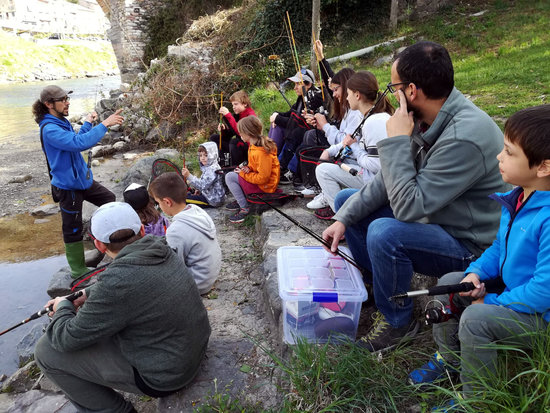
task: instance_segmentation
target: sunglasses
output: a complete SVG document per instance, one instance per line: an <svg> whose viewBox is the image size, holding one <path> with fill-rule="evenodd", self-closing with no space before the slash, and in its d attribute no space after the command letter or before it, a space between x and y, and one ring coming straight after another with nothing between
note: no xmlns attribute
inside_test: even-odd
<svg viewBox="0 0 550 413"><path fill-rule="evenodd" d="M61 102L65 103L70 101L70 97L68 96L66 96L62 98L55 98L51 100L54 102Z"/></svg>

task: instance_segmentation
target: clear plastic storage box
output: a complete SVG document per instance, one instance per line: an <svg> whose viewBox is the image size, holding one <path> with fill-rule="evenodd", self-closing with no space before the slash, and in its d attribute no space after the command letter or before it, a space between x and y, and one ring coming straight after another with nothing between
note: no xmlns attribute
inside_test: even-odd
<svg viewBox="0 0 550 413"><path fill-rule="evenodd" d="M279 288L279 294L283 302L284 342L295 345L297 336L312 342L322 343L348 337L352 340L355 339L362 302L367 299L367 293L359 271L339 256L334 256L326 251L320 246L288 246L277 249L277 261ZM351 256L348 248L340 247L342 251Z"/></svg>

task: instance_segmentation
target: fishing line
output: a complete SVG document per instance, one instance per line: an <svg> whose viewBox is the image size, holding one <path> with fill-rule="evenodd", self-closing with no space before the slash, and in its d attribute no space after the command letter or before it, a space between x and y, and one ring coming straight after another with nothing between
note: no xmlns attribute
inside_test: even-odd
<svg viewBox="0 0 550 413"><path fill-rule="evenodd" d="M303 230L314 238L319 242L330 250L332 245L327 241L311 230L273 205L262 198L261 194L257 193L253 193L248 196L258 199L273 209L281 215ZM337 248L337 249L334 253L338 255L350 264L357 268L362 274L366 272L365 268L360 267L353 258Z"/></svg>
<svg viewBox="0 0 550 413"><path fill-rule="evenodd" d="M291 23L288 11L286 11L286 16L287 16L290 33L292 41L293 50L295 54L298 72L299 73L302 84L303 85L304 85L303 75L302 74L302 70L299 62L299 58L296 46ZM304 104L304 108L305 108L307 112L307 103L305 94L304 93L305 87L306 86L302 86L302 99Z"/></svg>

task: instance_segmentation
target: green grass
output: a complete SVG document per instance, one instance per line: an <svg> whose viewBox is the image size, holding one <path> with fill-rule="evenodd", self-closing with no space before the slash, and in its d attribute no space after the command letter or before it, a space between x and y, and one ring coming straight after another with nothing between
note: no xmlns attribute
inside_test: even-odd
<svg viewBox="0 0 550 413"><path fill-rule="evenodd" d="M289 106L279 92L275 90L269 90L261 88L263 89L256 89L251 93L250 98L252 103L252 107L261 120L266 130L269 130L269 118L273 112L286 112L289 110ZM296 93L292 90L288 91L285 91L285 96L292 105L296 100Z"/></svg>
<svg viewBox="0 0 550 413"><path fill-rule="evenodd" d="M93 48L87 46L87 42L68 40L62 45L57 44L47 45L37 43L17 37L0 30L0 80L8 78L15 80L24 80L34 71L40 71L39 64L44 63L50 64L56 69L62 72L66 72L75 77L84 76L86 72L103 71L116 69L117 65L112 47L108 43L104 43L97 49L97 43L92 44Z"/></svg>
<svg viewBox="0 0 550 413"><path fill-rule="evenodd" d="M299 340L287 361L270 354L274 361L285 374L288 385L283 412L371 412L403 411L404 407L421 401L412 387L406 384L407 369L403 369L404 365L409 365L409 360L413 359L410 351L397 350L380 359L351 343L337 346L326 344L321 346L309 344Z"/></svg>

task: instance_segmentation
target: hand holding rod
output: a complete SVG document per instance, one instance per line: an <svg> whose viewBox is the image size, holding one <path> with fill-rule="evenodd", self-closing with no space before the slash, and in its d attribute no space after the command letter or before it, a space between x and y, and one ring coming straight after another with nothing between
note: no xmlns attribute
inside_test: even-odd
<svg viewBox="0 0 550 413"><path fill-rule="evenodd" d="M53 304L47 307L46 307L31 315L31 316L17 324L1 332L0 331L0 336L20 326L38 318L45 314L49 313L49 312L53 311ZM66 299L72 302L83 295L83 291L81 290L67 296Z"/></svg>
<svg viewBox="0 0 550 413"><path fill-rule="evenodd" d="M476 288L474 284L470 282L458 283L460 284L447 285L435 286L427 289L412 291L402 294L395 295L390 297L390 300L402 299L407 298L415 297L425 295L431 296L436 295L441 295L459 292L465 292L474 290Z"/></svg>

